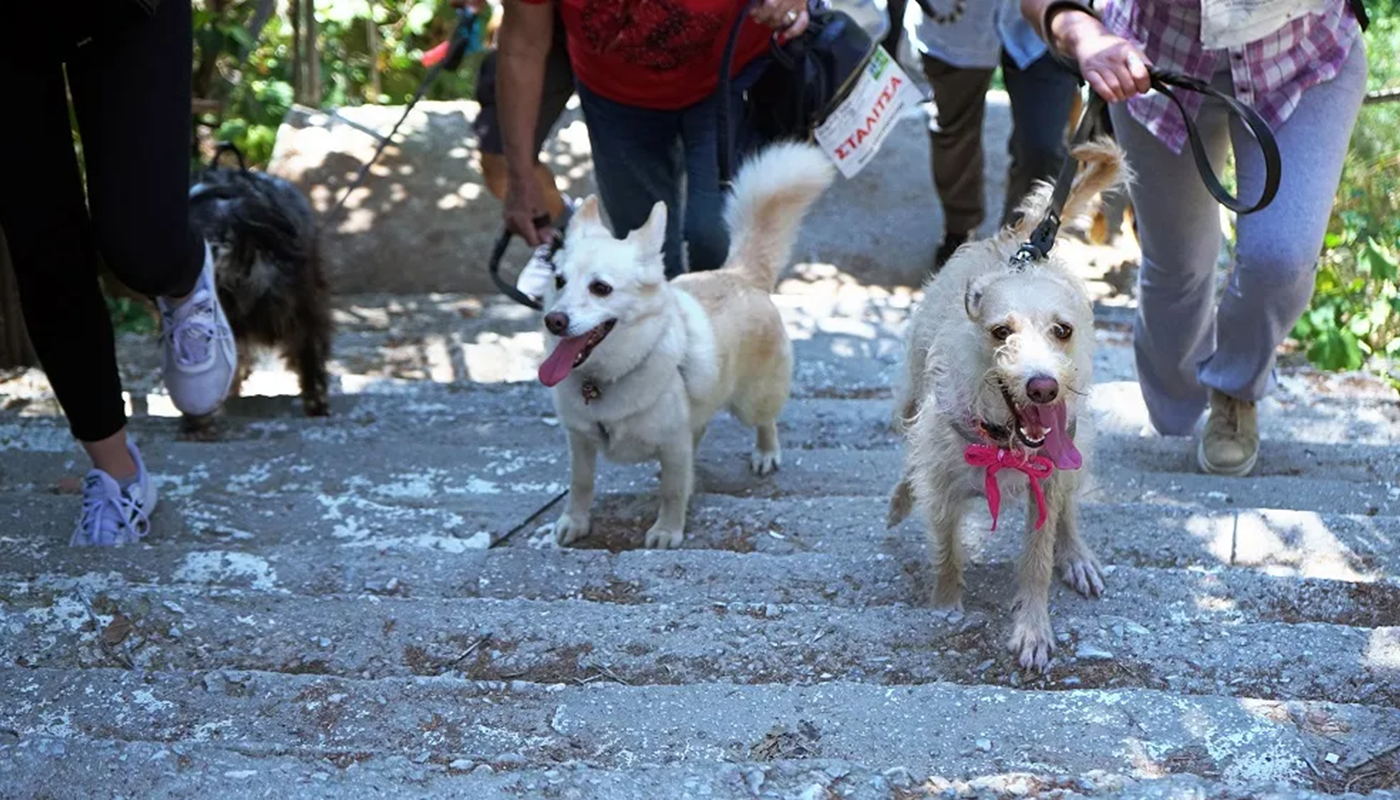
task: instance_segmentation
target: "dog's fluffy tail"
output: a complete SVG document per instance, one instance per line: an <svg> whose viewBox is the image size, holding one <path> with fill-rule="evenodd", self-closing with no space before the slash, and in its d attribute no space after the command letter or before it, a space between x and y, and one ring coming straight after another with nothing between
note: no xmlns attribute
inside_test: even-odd
<svg viewBox="0 0 1400 800"><path fill-rule="evenodd" d="M740 167L725 212L725 221L731 233L731 244L726 268L742 275L751 283L766 291L773 291L780 273L787 265L805 213L834 180L836 170L817 146L795 142L784 142L768 146Z"/></svg>
<svg viewBox="0 0 1400 800"><path fill-rule="evenodd" d="M1100 194L1111 191L1122 191L1134 177L1121 147L1110 137L1100 137L1073 148L1069 155L1081 165L1060 215L1062 222L1067 223L1092 211ZM1040 181L1021 203L1018 209L1022 216L1016 227L1016 236L1023 241L1045 216L1054 189L1050 182Z"/></svg>

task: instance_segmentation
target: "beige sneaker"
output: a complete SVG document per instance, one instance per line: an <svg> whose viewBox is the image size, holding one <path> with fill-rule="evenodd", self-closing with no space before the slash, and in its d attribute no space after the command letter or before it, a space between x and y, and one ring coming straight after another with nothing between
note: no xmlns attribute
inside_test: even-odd
<svg viewBox="0 0 1400 800"><path fill-rule="evenodd" d="M1211 411L1198 446L1198 463L1205 473L1238 477L1247 476L1253 469L1258 458L1259 442L1256 403L1239 400L1212 389L1210 397Z"/></svg>

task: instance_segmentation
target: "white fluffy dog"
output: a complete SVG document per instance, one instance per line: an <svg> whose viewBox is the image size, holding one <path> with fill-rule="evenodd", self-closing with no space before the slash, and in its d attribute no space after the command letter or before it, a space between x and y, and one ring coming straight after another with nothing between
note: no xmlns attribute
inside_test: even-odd
<svg viewBox="0 0 1400 800"><path fill-rule="evenodd" d="M1092 551L1078 536L1076 510L1092 435L1090 414L1083 413L1092 378L1094 335L1092 306L1082 282L1067 263L1056 255L1019 269L1010 260L1048 209L1051 189L1043 183L1022 203L1023 221L992 239L965 244L927 284L925 298L912 317L907 338L906 375L897 400L895 427L905 437L905 470L890 499L889 526L900 523L916 505L925 514L936 581L934 603L943 608L961 607L963 556L957 531L970 502L982 496L992 509L994 529L1001 494L1029 495L1027 536L1019 566L1010 645L1024 668L1047 668L1053 643L1047 600L1053 566L1058 564L1066 581L1084 596L1097 596L1103 589L1101 569ZM1065 204L1064 220L1085 214L1095 197L1130 180L1122 152L1112 141L1102 140L1077 147L1071 154L1083 164Z"/></svg>
<svg viewBox="0 0 1400 800"><path fill-rule="evenodd" d="M569 505L554 527L557 542L564 545L588 534L598 452L620 463L661 462L660 513L644 539L649 548L676 548L682 541L692 483L693 455L713 414L725 408L757 432L751 467L760 475L778 468L781 458L775 422L789 395L793 351L770 295L788 259L806 211L831 183L836 171L821 151L807 144L785 143L768 147L739 169L725 215L733 238L727 263L718 271L694 273L666 281L661 253L666 229L666 205L658 202L644 226L619 241L603 222L596 196L587 198L572 218L556 260L555 282L545 298L548 356L539 368L539 380L552 388L555 407L568 435L571 463Z"/></svg>

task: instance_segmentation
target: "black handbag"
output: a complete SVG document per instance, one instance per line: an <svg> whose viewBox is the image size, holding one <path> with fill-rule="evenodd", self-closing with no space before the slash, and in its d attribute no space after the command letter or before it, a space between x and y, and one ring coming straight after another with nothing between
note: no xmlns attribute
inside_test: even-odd
<svg viewBox="0 0 1400 800"><path fill-rule="evenodd" d="M745 96L741 113L751 121L757 134L768 142L788 139L809 140L813 133L846 98L875 53L876 41L848 14L830 9L809 10L810 22L802 35L780 45L775 34L771 41L772 61ZM730 121L736 111L731 107L733 56L740 32L749 14L742 10L730 31L720 66L718 124L718 164L721 189L727 189L731 183L734 156Z"/></svg>

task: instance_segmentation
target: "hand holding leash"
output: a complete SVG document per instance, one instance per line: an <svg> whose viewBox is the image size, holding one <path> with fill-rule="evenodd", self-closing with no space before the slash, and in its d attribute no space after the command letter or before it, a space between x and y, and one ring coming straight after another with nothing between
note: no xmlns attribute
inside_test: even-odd
<svg viewBox="0 0 1400 800"><path fill-rule="evenodd" d="M537 247L549 241L555 235L550 218L543 210L545 206L538 186L531 180L522 186L512 185L508 190L505 204L504 217L506 229L511 233L519 236L532 248Z"/></svg>
<svg viewBox="0 0 1400 800"><path fill-rule="evenodd" d="M1136 44L1112 33L1095 17L1085 14L1058 14L1050 19L1051 33L1055 40L1063 43L1064 50L1078 65L1084 79L1099 96L1111 103L1124 101L1137 94L1145 93L1151 88L1150 63Z"/></svg>
<svg viewBox="0 0 1400 800"><path fill-rule="evenodd" d="M772 29L778 33L780 42L785 42L802 34L807 28L810 18L806 0L762 0L748 12L753 20Z"/></svg>

